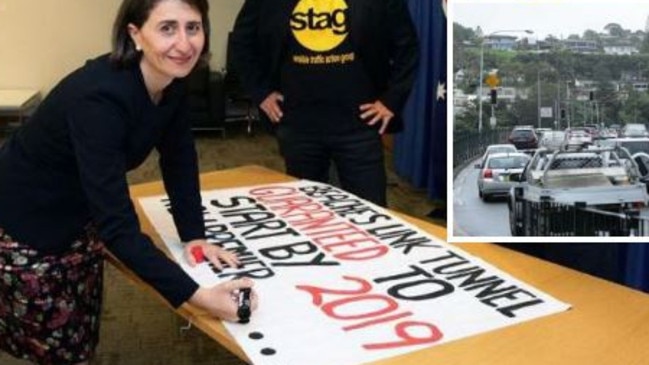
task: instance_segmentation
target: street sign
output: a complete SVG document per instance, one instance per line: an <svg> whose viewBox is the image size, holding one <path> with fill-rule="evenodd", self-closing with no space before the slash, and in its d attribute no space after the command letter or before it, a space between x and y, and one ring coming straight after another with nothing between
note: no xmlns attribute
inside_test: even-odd
<svg viewBox="0 0 649 365"><path fill-rule="evenodd" d="M500 80L495 73L490 73L485 80L485 83L491 87L493 89L497 87L500 83Z"/></svg>
<svg viewBox="0 0 649 365"><path fill-rule="evenodd" d="M543 118L552 118L553 114L553 108L551 107L541 107L540 110L540 116Z"/></svg>

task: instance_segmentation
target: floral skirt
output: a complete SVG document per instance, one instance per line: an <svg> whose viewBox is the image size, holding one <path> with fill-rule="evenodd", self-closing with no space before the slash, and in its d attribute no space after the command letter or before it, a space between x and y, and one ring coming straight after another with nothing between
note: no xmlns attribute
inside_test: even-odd
<svg viewBox="0 0 649 365"><path fill-rule="evenodd" d="M102 296L103 256L103 247L93 230L88 229L84 235L74 242L68 251L60 255L41 256L38 252L24 244L16 242L0 227L0 349L16 357L40 364L72 364L89 360L98 342Z"/></svg>

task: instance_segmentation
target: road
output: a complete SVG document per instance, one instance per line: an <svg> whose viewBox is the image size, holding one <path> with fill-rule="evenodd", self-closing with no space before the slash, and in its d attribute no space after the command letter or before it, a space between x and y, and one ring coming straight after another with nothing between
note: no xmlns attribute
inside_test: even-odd
<svg viewBox="0 0 649 365"><path fill-rule="evenodd" d="M509 228L507 203L505 198L501 198L493 199L488 202L484 202L478 197L477 178L479 170L474 168L474 164L480 162L476 160L460 172L454 181L453 188L454 226L453 228L454 236L492 236L507 237L511 236Z"/></svg>

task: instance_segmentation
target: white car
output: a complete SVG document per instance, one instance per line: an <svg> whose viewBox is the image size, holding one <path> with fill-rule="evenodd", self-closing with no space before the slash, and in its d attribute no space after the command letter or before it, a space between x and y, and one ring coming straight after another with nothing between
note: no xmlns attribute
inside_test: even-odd
<svg viewBox="0 0 649 365"><path fill-rule="evenodd" d="M558 150L563 146L565 138L565 131L554 131L552 130L544 132L541 138L540 142L540 146L552 150Z"/></svg>
<svg viewBox="0 0 649 365"><path fill-rule="evenodd" d="M630 138L614 138L602 140L598 141L598 144L605 147L611 147L618 146L626 148L631 155L635 155L636 153L641 152L649 154L649 138Z"/></svg>
<svg viewBox="0 0 649 365"><path fill-rule="evenodd" d="M583 146L592 144L593 140L591 135L585 131L581 130L571 130L566 132L565 137L565 147L569 149L577 148Z"/></svg>
<svg viewBox="0 0 649 365"><path fill-rule="evenodd" d="M640 138L645 137L649 137L649 133L646 128L645 124L635 123L628 123L622 128L621 135L623 137Z"/></svg>
<svg viewBox="0 0 649 365"><path fill-rule="evenodd" d="M496 153L500 153L517 152L516 147L512 144L492 144L494 145L489 145L480 160L480 163L475 165L476 168L482 168L487 158L491 154Z"/></svg>
<svg viewBox="0 0 649 365"><path fill-rule="evenodd" d="M519 152L511 153L494 153L489 155L484 165L480 171L477 179L478 191L479 196L486 202L490 197L498 195L507 196L511 188L519 183L511 180L510 175L515 173L520 174L530 159L529 155Z"/></svg>

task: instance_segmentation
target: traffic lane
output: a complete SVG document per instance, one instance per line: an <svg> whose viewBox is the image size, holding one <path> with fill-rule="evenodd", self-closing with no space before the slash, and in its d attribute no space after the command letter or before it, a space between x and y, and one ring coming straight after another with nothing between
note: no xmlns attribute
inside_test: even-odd
<svg viewBox="0 0 649 365"><path fill-rule="evenodd" d="M470 164L459 173L453 184L453 192L454 224L453 228L454 236L483 236L510 237L507 202L505 197L501 198L493 198L488 202L483 202L478 195L477 180L479 169L474 168L475 163L479 163L479 159Z"/></svg>

